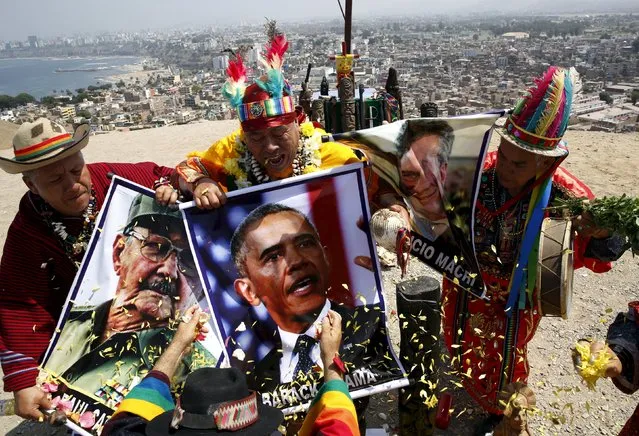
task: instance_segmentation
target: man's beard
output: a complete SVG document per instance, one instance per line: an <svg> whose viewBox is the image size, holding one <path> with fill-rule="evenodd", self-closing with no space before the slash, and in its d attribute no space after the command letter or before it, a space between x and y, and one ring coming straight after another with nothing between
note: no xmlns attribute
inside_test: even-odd
<svg viewBox="0 0 639 436"><path fill-rule="evenodd" d="M166 277L159 277L155 276L141 283L139 287L140 290L135 299L135 305L139 312L147 319L162 320L170 318L174 312L175 297L178 297L178 284L177 279L170 279Z"/></svg>
<svg viewBox="0 0 639 436"><path fill-rule="evenodd" d="M140 283L138 288L141 290L150 290L158 293L162 295L170 297L174 297L178 296L178 282L176 278L172 278L161 276L153 276Z"/></svg>

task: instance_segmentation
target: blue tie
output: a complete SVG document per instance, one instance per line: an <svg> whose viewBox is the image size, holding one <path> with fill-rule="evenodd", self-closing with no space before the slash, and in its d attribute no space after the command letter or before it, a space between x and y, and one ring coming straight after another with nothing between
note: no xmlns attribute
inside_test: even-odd
<svg viewBox="0 0 639 436"><path fill-rule="evenodd" d="M310 355L312 347L318 342L316 340L304 334L303 334L298 337L294 350L298 355L298 361L293 374L294 378L298 377L300 371L304 374L308 374L311 370L313 366L313 362Z"/></svg>

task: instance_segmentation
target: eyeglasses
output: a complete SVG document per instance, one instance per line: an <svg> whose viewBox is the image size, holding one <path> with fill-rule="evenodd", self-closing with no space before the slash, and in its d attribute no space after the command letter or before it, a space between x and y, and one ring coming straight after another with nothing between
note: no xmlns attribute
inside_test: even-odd
<svg viewBox="0 0 639 436"><path fill-rule="evenodd" d="M160 262L166 260L175 251L178 262L178 265L186 271L180 271L186 274L194 269L194 260L189 248L184 248L176 247L168 238L158 235L152 234L146 237L138 232L132 230L127 234L141 242L140 251L143 257L154 262Z"/></svg>

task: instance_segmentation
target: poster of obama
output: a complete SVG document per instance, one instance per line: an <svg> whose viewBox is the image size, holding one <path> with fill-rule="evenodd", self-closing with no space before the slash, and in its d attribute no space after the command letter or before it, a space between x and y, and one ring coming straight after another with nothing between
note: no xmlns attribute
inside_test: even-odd
<svg viewBox="0 0 639 436"><path fill-rule="evenodd" d="M345 379L353 397L357 398L407 385L403 370L390 346L386 331L386 321L379 264L368 227L369 209L362 163L345 166L228 193L225 206L211 211L203 211L193 207L183 209L195 256L223 339L230 364L246 372L250 388L261 392L264 403L282 409L285 414L303 410L314 397L322 382L323 373L318 340L318 327L330 308L342 316L343 339L339 354L347 369Z"/></svg>
<svg viewBox="0 0 639 436"><path fill-rule="evenodd" d="M410 229L410 239L396 247L396 238L384 238L393 246L383 247L393 251L397 249L421 260L454 282L479 296L485 293L474 248L474 228L475 202L480 183L482 164L487 151L494 122L503 114L500 112L445 118L424 118L403 120L374 128L334 135L333 139L363 151L372 165L373 170L390 184L403 197L404 203L395 210L403 216L393 221L405 224L404 229ZM376 236L379 232L374 225L373 232Z"/></svg>
<svg viewBox="0 0 639 436"><path fill-rule="evenodd" d="M210 310L198 277L179 209L160 206L155 202L152 191L120 178L114 177L85 256L72 287L57 328L46 354L43 367L51 383L57 386L55 394L70 410L72 419L85 412L94 412L96 423L90 427L95 433L134 385L140 381L171 342L176 330L189 308L199 304L204 313L201 317L202 334L182 357L174 376L172 386L178 391L187 374L196 368L216 365L222 349L221 340L206 316Z"/></svg>

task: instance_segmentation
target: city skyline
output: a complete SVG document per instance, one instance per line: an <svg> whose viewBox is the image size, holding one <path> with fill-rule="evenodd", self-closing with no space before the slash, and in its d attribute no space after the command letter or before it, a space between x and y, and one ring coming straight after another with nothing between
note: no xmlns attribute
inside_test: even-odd
<svg viewBox="0 0 639 436"><path fill-rule="evenodd" d="M307 4L303 2L293 3L282 0L270 0L267 8L264 1L249 0L239 3L226 3L222 9L218 1L191 0L188 7L171 0L139 0L135 2L112 0L107 7L77 8L77 3L66 0L55 2L37 0L27 3L15 3L11 5L12 13L0 16L0 41L25 40L31 35L44 39L77 34L92 34L120 32L136 32L146 30L160 30L225 26L238 23L249 24L259 24L264 22L264 17L275 19L279 22L342 19L337 0L318 0L313 3L314 9L311 15ZM377 17L398 17L405 15L432 17L439 15L474 16L492 13L501 14L532 13L542 15L569 13L638 12L633 0L569 0L562 2L560 9L553 1L514 0L507 3L496 0L459 0L453 4L447 3L426 6L421 0L396 0L392 2L377 0L353 1L353 20Z"/></svg>

